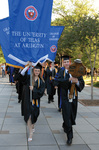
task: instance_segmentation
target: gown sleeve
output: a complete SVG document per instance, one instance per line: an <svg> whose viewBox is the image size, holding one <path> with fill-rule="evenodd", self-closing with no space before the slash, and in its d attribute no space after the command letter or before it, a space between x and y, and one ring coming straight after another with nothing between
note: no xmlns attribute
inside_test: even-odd
<svg viewBox="0 0 99 150"><path fill-rule="evenodd" d="M78 78L79 84L79 86L76 85L77 91L81 92L83 89L85 85L84 81L82 76Z"/></svg>

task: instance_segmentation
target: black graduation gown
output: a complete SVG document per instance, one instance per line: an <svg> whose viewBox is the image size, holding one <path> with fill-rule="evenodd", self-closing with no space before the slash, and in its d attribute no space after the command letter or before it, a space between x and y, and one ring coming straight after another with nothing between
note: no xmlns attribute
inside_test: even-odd
<svg viewBox="0 0 99 150"><path fill-rule="evenodd" d="M62 99L61 88L57 81L58 76L60 69L61 69L63 68L58 68L58 71L55 76L54 81L54 86L57 86L58 87L57 91L58 97L58 105L59 111L61 111Z"/></svg>
<svg viewBox="0 0 99 150"><path fill-rule="evenodd" d="M31 117L32 124L34 124L36 122L40 112L40 98L43 96L45 88L45 84L42 80L42 79L39 78L40 85L38 87L38 79L35 83L35 85L33 89L32 95L32 99L33 99L35 103L33 105L30 101L30 92L29 85L27 84L25 85L24 92L24 111L25 109L24 114L24 120L27 122L29 118L30 115ZM37 100L37 104L36 102Z"/></svg>
<svg viewBox="0 0 99 150"><path fill-rule="evenodd" d="M25 103L26 86L27 84L30 85L30 75L27 74L27 70L24 76L22 76L19 71L17 78L18 82L18 99L21 100L21 114L23 117L26 111L25 110L26 101Z"/></svg>
<svg viewBox="0 0 99 150"><path fill-rule="evenodd" d="M55 89L53 84L54 80L51 79L52 75L54 78L56 73L54 68L53 72L52 70L51 72L48 66L46 70L46 80L45 78L46 82L47 94L50 95L55 95L56 90Z"/></svg>
<svg viewBox="0 0 99 150"><path fill-rule="evenodd" d="M71 131L72 129L72 125L73 125L77 124L75 122L77 111L77 107L78 97L78 91L81 92L84 87L84 81L82 77L80 77L78 78L79 84L79 86L76 85L77 95L77 96L74 97L72 104L71 102L70 104L69 100L68 89L69 91L71 86L71 82L69 82L69 79L70 75L68 73L64 78L64 73L65 69L61 69L59 72L58 79L57 78L58 83L60 86L62 90L62 114L64 123L63 124L64 132L66 132L68 137L68 135L71 137L68 138L73 138L73 133L71 134L69 135L70 134L68 133L73 131ZM73 94L75 95L75 93Z"/></svg>
<svg viewBox="0 0 99 150"><path fill-rule="evenodd" d="M35 84L32 94L32 98L34 101L34 106L32 103L32 105L31 108L32 106L31 111L31 116L32 124L34 124L36 122L40 112L40 99L43 95L45 90L45 84L40 78L40 85L38 88L38 81L39 83L38 79L35 83Z"/></svg>
<svg viewBox="0 0 99 150"><path fill-rule="evenodd" d="M19 80L20 78L19 79L20 75L18 67L17 69L16 67L14 77L14 81L16 81L16 88L18 95L18 100L20 103L22 99L22 95L23 85L22 80Z"/></svg>
<svg viewBox="0 0 99 150"><path fill-rule="evenodd" d="M14 80L16 83L16 92L19 93L19 89L18 76L19 68L15 68L14 76Z"/></svg>

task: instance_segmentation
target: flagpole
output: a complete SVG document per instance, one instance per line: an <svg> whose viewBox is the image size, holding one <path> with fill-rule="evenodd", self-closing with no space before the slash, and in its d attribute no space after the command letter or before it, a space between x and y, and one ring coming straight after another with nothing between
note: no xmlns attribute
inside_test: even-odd
<svg viewBox="0 0 99 150"><path fill-rule="evenodd" d="M52 77L54 77L54 61L52 61L52 67L53 65L52 73Z"/></svg>
<svg viewBox="0 0 99 150"><path fill-rule="evenodd" d="M32 86L32 66L30 66L30 86ZM30 102L32 102L32 90L30 90Z"/></svg>

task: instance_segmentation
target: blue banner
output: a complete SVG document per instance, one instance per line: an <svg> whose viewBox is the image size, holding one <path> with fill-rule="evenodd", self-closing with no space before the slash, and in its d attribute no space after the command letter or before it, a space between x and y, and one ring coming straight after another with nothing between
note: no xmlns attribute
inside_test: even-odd
<svg viewBox="0 0 99 150"><path fill-rule="evenodd" d="M43 59L46 59L48 56L49 40L49 33L51 21L51 16L53 0L9 0L9 11L10 19L9 17L10 33L10 46L11 52L9 56L11 56L19 59L20 60L25 61L23 62L31 61L35 63Z"/></svg>
<svg viewBox="0 0 99 150"><path fill-rule="evenodd" d="M49 44L49 48L48 59L52 61L54 61L56 56L58 44L58 41L64 29L64 26L51 26L50 31Z"/></svg>
<svg viewBox="0 0 99 150"><path fill-rule="evenodd" d="M2 48L3 53L7 64L15 67L20 67L20 68L27 64L27 63L16 58L13 58L13 56L11 60L8 56L9 52L10 54L11 49L9 47L9 41L10 31L9 22L9 18L5 18L5 19L0 20L0 37L3 37L1 38L0 39L0 44ZM51 26L50 29L49 47L48 52L48 58L46 59L53 61L55 60L56 55L57 51L57 47L58 41L64 28L64 26ZM45 61L44 59L43 61Z"/></svg>
<svg viewBox="0 0 99 150"><path fill-rule="evenodd" d="M50 32L49 43L48 56L47 60L54 61L56 56L58 44L58 41L64 29L64 26L51 26L50 28ZM43 62L43 61L44 60L40 61Z"/></svg>
<svg viewBox="0 0 99 150"><path fill-rule="evenodd" d="M9 58L8 55L9 54L11 50L9 46L9 37L10 33L9 22L9 18L5 18L5 19L0 20L0 43L4 56L5 59L7 64L8 65L19 68L23 68L25 66Z"/></svg>

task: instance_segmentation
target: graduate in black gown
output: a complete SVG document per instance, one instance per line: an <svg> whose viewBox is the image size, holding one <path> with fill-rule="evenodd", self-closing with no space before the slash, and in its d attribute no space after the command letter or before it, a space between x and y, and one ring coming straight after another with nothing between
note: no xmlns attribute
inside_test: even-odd
<svg viewBox="0 0 99 150"><path fill-rule="evenodd" d="M22 101L22 96L23 86L23 82L21 81L23 81L21 77L20 76L20 72L22 71L21 67L19 70L19 68L15 68L14 79L16 87L16 91L18 95L18 103L21 103ZM22 110L20 111L22 112ZM22 113L22 114L23 114L24 113Z"/></svg>
<svg viewBox="0 0 99 150"><path fill-rule="evenodd" d="M73 137L73 129L72 125L75 125L76 124L75 119L76 119L77 111L78 96L78 92L81 92L83 90L84 86L84 81L82 77L82 76L78 78L75 78L71 76L72 75L68 73L69 65L69 58L70 57L66 56L63 61L64 68L60 69L57 80L56 86L60 85L59 86L61 87L62 105L62 109L63 125L62 124L64 131L67 135L67 144L70 145L71 145ZM72 82L73 83L75 83L75 87L76 87L74 92L72 101L69 100L69 94Z"/></svg>
<svg viewBox="0 0 99 150"><path fill-rule="evenodd" d="M54 102L54 96L56 92L56 89L54 87L54 78L56 74L56 69L54 68L54 64L51 62L49 62L49 65L46 69L46 74L45 72L46 76L46 80L45 78L46 82L46 85L48 97L48 103L53 102Z"/></svg>
<svg viewBox="0 0 99 150"><path fill-rule="evenodd" d="M60 67L62 68L58 68L58 71L55 76L54 81L54 88L57 89L58 101L58 111L61 112L62 108L62 95L60 94L62 94L60 85L58 83L58 86L56 86L57 84L57 80L60 69L64 69L64 67Z"/></svg>
<svg viewBox="0 0 99 150"><path fill-rule="evenodd" d="M24 100L25 104L24 109L25 110L24 113L24 119L26 122L28 126L29 130L29 136L28 141L32 141L32 138L34 130L34 125L37 121L38 117L40 113L40 98L43 96L45 88L45 84L43 79L42 79L40 75L42 66L39 64L38 64L33 68L32 81L32 85L31 87L28 81L26 85L25 84L24 93ZM25 79L26 77L26 72L25 75L24 74L25 70L27 73L28 68L24 68L21 73L21 75L24 75ZM30 90L32 90L32 102L30 102ZM32 63L29 63L29 67L31 64Z"/></svg>

